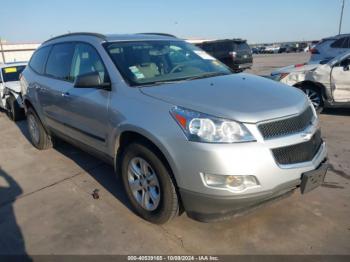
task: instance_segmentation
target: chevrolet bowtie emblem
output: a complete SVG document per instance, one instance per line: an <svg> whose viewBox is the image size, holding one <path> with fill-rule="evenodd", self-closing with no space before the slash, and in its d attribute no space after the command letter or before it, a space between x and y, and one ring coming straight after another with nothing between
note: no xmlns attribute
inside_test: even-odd
<svg viewBox="0 0 350 262"><path fill-rule="evenodd" d="M301 134L302 139L306 141L310 140L311 139L313 134L310 132L305 132Z"/></svg>

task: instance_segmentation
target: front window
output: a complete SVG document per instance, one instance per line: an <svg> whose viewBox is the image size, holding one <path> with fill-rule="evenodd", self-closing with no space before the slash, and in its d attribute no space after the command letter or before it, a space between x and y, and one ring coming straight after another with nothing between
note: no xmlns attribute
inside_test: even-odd
<svg viewBox="0 0 350 262"><path fill-rule="evenodd" d="M2 68L3 81L6 82L15 81L19 81L19 76L22 72L24 70L25 66L24 65L22 66L14 66Z"/></svg>
<svg viewBox="0 0 350 262"><path fill-rule="evenodd" d="M188 80L226 74L231 74L230 69L200 49L190 44L183 41L135 41L133 42L114 42L105 44L105 48L120 72L128 83L133 86L144 85L149 85L173 81Z"/></svg>

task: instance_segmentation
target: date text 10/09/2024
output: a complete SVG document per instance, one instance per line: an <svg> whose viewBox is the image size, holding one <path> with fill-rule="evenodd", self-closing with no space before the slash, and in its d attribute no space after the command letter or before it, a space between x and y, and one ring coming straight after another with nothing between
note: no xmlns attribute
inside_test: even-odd
<svg viewBox="0 0 350 262"><path fill-rule="evenodd" d="M199 256L166 256L158 255L156 256L128 256L127 259L129 261L219 261L219 257L215 256L205 256L207 255Z"/></svg>

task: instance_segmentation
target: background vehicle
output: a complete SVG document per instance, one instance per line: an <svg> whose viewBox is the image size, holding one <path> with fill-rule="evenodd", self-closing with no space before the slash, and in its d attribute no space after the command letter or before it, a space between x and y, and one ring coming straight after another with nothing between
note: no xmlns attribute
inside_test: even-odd
<svg viewBox="0 0 350 262"><path fill-rule="evenodd" d="M283 44L280 48L278 52L279 53L290 53L295 52L297 51L296 47L291 44Z"/></svg>
<svg viewBox="0 0 350 262"><path fill-rule="evenodd" d="M27 62L18 62L12 63L0 64L0 108L1 108L7 111L8 115L12 120L16 121L20 120L24 118L24 110L20 84L19 81L19 77L22 72L26 66Z"/></svg>
<svg viewBox="0 0 350 262"><path fill-rule="evenodd" d="M310 49L310 51L312 55L310 59L310 61L318 61L328 59L332 59L350 50L350 34L343 34L331 37L322 39L320 42Z"/></svg>
<svg viewBox="0 0 350 262"><path fill-rule="evenodd" d="M350 52L340 55L324 64L304 64L286 67L275 71L271 75L272 78L286 84L297 87L303 90L312 102L316 110L321 111L325 107L350 107L350 72L349 68L350 62Z"/></svg>
<svg viewBox="0 0 350 262"><path fill-rule="evenodd" d="M252 67L253 60L252 53L251 49L245 40L239 39L225 39L227 40L205 41L206 42L195 44L217 59L228 66L236 72L240 72Z"/></svg>
<svg viewBox="0 0 350 262"><path fill-rule="evenodd" d="M280 48L280 46L276 45L272 45L270 46L266 46L264 50L264 53L269 54L277 54L279 52Z"/></svg>
<svg viewBox="0 0 350 262"><path fill-rule="evenodd" d="M88 33L76 33L57 37L47 41L35 52L21 78L29 132L32 144L40 150L52 147L52 136L58 136L102 158L114 166L121 179L132 206L139 215L154 223L165 223L177 215L181 206L190 217L204 221L219 219L288 195L301 185L301 192L305 193L321 184L326 172L326 148L318 128L318 118L308 99L301 92L263 78L246 74L232 74L230 69L202 50L177 38L161 35L104 35ZM301 119L302 123L296 126L292 124Z"/></svg>

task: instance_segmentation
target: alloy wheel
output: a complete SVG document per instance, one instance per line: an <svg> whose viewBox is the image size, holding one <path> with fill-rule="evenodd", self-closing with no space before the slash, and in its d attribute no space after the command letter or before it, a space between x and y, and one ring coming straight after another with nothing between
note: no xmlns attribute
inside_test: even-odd
<svg viewBox="0 0 350 262"><path fill-rule="evenodd" d="M311 89L305 89L304 91L305 93L308 97L313 105L316 111L317 110L320 108L321 104L321 98L320 94L316 91Z"/></svg>
<svg viewBox="0 0 350 262"><path fill-rule="evenodd" d="M39 128L35 118L31 113L28 117L28 121L29 131L32 139L35 144L38 144L40 139Z"/></svg>
<svg viewBox="0 0 350 262"><path fill-rule="evenodd" d="M132 158L128 165L128 184L131 190L132 194L134 198L141 207L148 211L152 211L156 209L159 205L160 201L160 187L157 175L151 165L144 159L140 157Z"/></svg>

